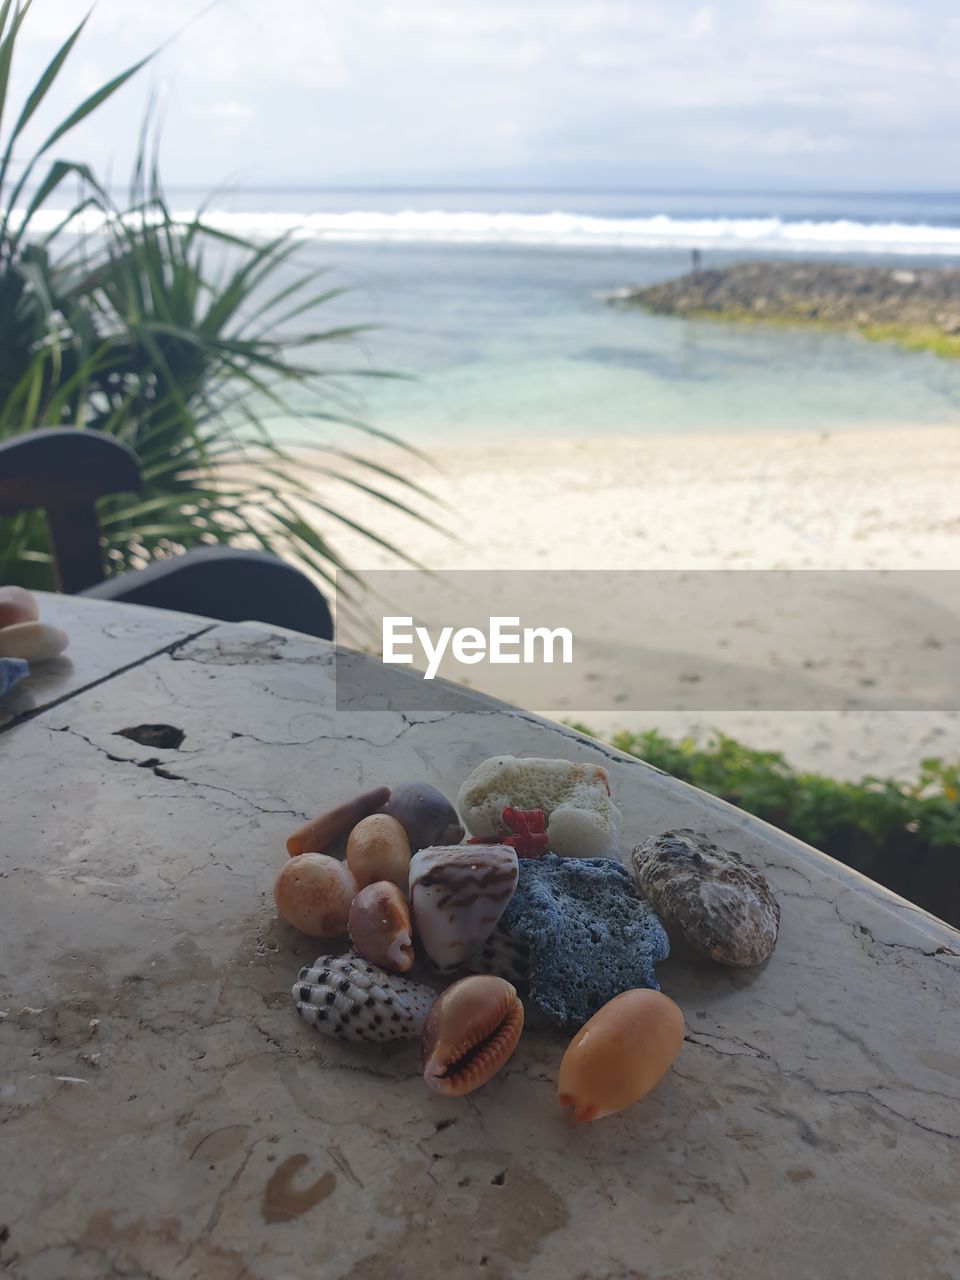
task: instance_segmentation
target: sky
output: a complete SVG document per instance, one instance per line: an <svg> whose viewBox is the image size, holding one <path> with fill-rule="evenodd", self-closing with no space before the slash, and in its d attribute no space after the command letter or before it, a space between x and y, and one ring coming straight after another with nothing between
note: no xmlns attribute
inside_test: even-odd
<svg viewBox="0 0 960 1280"><path fill-rule="evenodd" d="M517 0L223 0L99 0L56 90L62 112L125 66L168 41L154 63L59 151L119 180L128 172L148 94L157 94L163 119L162 169L168 185L297 186L353 185L524 186L709 189L954 190L960 186L960 11L951 0ZM85 10L78 0L34 0L18 43L12 92L22 96Z"/></svg>

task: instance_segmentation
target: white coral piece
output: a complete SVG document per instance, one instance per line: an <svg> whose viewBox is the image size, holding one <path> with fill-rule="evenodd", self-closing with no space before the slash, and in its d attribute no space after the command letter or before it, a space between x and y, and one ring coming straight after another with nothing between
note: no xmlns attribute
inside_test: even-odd
<svg viewBox="0 0 960 1280"><path fill-rule="evenodd" d="M485 760L473 770L460 789L456 806L472 835L487 838L508 834L509 829L502 819L503 808L542 809L546 817L549 848L560 856L593 857L614 854L620 831L621 814L611 800L608 773L599 765L577 764L568 761L503 755Z"/></svg>

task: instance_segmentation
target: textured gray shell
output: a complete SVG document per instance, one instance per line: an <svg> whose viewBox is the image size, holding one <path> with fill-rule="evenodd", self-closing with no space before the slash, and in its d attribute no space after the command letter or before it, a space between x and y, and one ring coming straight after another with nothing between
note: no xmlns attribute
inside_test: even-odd
<svg viewBox="0 0 960 1280"><path fill-rule="evenodd" d="M639 888L669 930L677 932L697 952L726 965L746 967L758 964L770 956L777 939L781 911L763 875L743 862L737 854L717 848L704 835L688 829L671 830L636 846L630 857Z"/></svg>
<svg viewBox="0 0 960 1280"><path fill-rule="evenodd" d="M298 1014L325 1034L353 1040L381 1041L418 1038L428 1011L436 997L436 991L380 969L351 952L338 956L321 955L311 966L301 969L292 991Z"/></svg>
<svg viewBox="0 0 960 1280"><path fill-rule="evenodd" d="M474 973L495 975L515 984L527 984L530 979L530 948L523 939L510 937L499 925L482 946L464 961L464 967Z"/></svg>

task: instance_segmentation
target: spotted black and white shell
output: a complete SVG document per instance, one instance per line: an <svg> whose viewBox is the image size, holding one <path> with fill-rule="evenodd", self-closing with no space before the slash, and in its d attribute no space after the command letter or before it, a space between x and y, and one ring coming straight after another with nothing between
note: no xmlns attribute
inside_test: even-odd
<svg viewBox="0 0 960 1280"><path fill-rule="evenodd" d="M292 991L298 1014L324 1034L352 1040L381 1041L419 1038L426 1015L436 998L436 991L380 969L352 953L336 956L322 955L310 966L301 969Z"/></svg>
<svg viewBox="0 0 960 1280"><path fill-rule="evenodd" d="M463 962L463 967L475 973L496 975L514 984L526 985L530 979L530 948L522 938L514 938L498 926L483 945Z"/></svg>
<svg viewBox="0 0 960 1280"><path fill-rule="evenodd" d="M722 964L744 967L759 964L771 954L779 933L780 909L763 874L747 865L736 853L719 849L706 836L689 829L669 830L636 846L630 856L639 888L670 933L679 933L692 949Z"/></svg>

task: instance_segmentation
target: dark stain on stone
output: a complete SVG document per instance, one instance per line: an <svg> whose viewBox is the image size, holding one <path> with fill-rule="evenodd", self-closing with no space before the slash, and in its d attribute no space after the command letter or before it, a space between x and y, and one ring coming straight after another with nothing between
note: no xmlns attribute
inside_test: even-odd
<svg viewBox="0 0 960 1280"><path fill-rule="evenodd" d="M138 1218L119 1224L111 1211L99 1210L89 1217L80 1236L64 1244L74 1264L78 1256L89 1255L96 1269L82 1271L83 1275L162 1277L187 1275L182 1266L188 1256L190 1264L189 1275L209 1280L256 1280L240 1252L223 1248L204 1238L185 1239L179 1218L172 1216L151 1220ZM66 1267L56 1275L81 1274L77 1267Z"/></svg>
<svg viewBox="0 0 960 1280"><path fill-rule="evenodd" d="M538 1255L545 1239L568 1225L567 1205L553 1187L520 1164L509 1164L510 1197L505 1197L496 1189L495 1178L504 1168L504 1152L476 1151L468 1155L451 1154L445 1162L446 1171L442 1187L428 1162L411 1160L395 1168L376 1205L379 1214L399 1221L401 1231L381 1240L376 1251L357 1261L341 1280L422 1280L426 1276L465 1274L482 1269L487 1280L510 1280ZM448 1183L461 1186L466 1179L476 1191L470 1198L448 1198L444 1189Z"/></svg>
<svg viewBox="0 0 960 1280"><path fill-rule="evenodd" d="M114 736L121 736L145 746L166 750L178 750L182 744L186 735L180 728L167 724L144 724L116 730Z"/></svg>
<svg viewBox="0 0 960 1280"><path fill-rule="evenodd" d="M309 1158L306 1153L298 1153L283 1161L271 1175L265 1187L261 1206L263 1219L268 1223L291 1221L300 1217L328 1197L336 1186L336 1175L329 1170L308 1186L299 1189L292 1184L297 1174L308 1162Z"/></svg>
<svg viewBox="0 0 960 1280"><path fill-rule="evenodd" d="M795 1184L805 1181L815 1176L814 1172L807 1168L792 1168L787 1170L785 1176L788 1181Z"/></svg>

